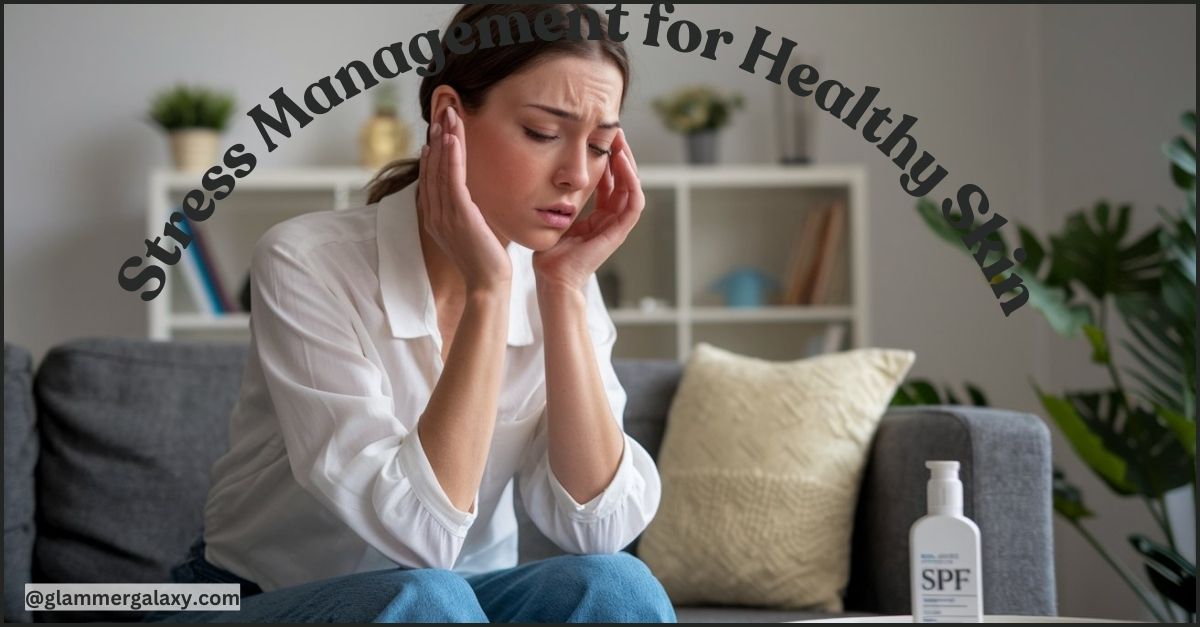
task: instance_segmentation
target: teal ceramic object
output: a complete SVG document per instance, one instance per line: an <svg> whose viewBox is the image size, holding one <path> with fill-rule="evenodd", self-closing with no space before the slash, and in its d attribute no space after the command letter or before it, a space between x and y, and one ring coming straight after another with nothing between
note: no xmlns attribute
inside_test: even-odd
<svg viewBox="0 0 1200 627"><path fill-rule="evenodd" d="M766 304L769 293L778 288L779 282L773 277L755 268L749 267L742 267L734 270L717 281L712 285L711 289L723 294L727 306L734 307L760 307Z"/></svg>

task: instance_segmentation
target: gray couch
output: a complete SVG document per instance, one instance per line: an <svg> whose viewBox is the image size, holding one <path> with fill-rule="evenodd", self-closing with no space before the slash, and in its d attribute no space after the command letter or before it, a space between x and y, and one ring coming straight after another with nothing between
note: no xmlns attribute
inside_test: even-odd
<svg viewBox="0 0 1200 627"><path fill-rule="evenodd" d="M227 417L236 399L247 350L245 344L97 338L71 341L51 349L35 371L27 350L5 343L4 618L10 622L30 622L22 601L24 582L164 582L200 533L211 465L227 446ZM1036 416L1008 411L944 406L890 410L880 424L861 488L854 533L850 582L844 599L848 613L908 613L907 534L911 523L925 512L925 459L959 459L966 493L965 513L981 527L985 611L994 614L1056 614L1052 551L1050 442L1047 428ZM683 368L674 361L617 361L616 370L629 395L625 428L653 454L657 455L668 410ZM750 608L678 607L680 622L773 622L818 617L812 612ZM519 512L521 561L559 553ZM141 613L33 612L32 621L139 620Z"/></svg>

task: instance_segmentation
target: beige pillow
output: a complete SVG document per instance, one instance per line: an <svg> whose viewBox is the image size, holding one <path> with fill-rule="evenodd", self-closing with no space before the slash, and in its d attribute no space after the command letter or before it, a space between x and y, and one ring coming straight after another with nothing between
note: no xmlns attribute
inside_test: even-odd
<svg viewBox="0 0 1200 627"><path fill-rule="evenodd" d="M636 551L661 581L674 604L721 604L842 611L841 595L848 581L852 527L859 485L875 429L892 396L916 358L913 351L867 348L787 362L775 362L740 355L700 342L687 363L670 411L657 464L662 478L662 499L657 515L642 536Z"/></svg>

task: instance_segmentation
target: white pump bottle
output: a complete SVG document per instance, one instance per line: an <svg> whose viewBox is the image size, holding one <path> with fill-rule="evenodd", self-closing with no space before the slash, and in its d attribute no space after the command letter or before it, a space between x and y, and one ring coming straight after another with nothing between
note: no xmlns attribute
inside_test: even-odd
<svg viewBox="0 0 1200 627"><path fill-rule="evenodd" d="M913 622L983 622L983 608L979 528L975 523L963 515L963 488L958 476L959 461L927 461L925 465L932 471L927 487L927 515L916 521L910 530L910 571Z"/></svg>

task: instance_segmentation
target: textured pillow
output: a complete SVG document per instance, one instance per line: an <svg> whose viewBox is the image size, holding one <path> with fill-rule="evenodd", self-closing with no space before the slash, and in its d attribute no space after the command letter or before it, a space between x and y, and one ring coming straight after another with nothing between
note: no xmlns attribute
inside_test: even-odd
<svg viewBox="0 0 1200 627"><path fill-rule="evenodd" d="M658 463L663 486L659 512L640 539L639 556L661 581L674 604L716 604L842 611L842 590L848 582L852 528L861 476L877 424L895 391L916 358L912 351L868 348L786 362L774 362L740 355L700 342L689 359L669 414Z"/></svg>

